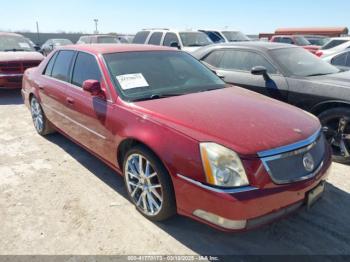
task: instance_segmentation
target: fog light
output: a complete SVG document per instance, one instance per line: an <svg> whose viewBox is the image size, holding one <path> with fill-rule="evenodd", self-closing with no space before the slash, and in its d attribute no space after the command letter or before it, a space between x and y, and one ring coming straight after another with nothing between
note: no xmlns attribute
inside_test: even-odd
<svg viewBox="0 0 350 262"><path fill-rule="evenodd" d="M237 230L246 228L247 222L246 220L230 220L211 213L201 210L198 209L193 212L194 215L207 221L218 226L222 227L226 229L230 229Z"/></svg>

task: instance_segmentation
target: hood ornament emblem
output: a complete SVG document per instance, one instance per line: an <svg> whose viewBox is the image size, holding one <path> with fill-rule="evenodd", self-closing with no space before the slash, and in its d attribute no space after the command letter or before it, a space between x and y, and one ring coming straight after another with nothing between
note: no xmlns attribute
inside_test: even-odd
<svg viewBox="0 0 350 262"><path fill-rule="evenodd" d="M314 170L315 166L315 162L311 154L310 153L306 153L303 157L303 164L306 171L311 172Z"/></svg>

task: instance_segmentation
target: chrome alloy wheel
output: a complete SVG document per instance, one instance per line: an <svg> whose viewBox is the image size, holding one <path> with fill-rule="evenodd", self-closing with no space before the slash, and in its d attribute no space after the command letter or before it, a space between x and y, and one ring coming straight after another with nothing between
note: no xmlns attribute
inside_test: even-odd
<svg viewBox="0 0 350 262"><path fill-rule="evenodd" d="M124 169L124 173L128 191L133 201L139 210L143 213L148 216L156 216L160 211L162 207L163 201L163 196L162 187L157 173L150 161L140 154L131 154L127 159Z"/></svg>
<svg viewBox="0 0 350 262"><path fill-rule="evenodd" d="M44 127L44 119L43 112L40 105L34 97L31 101L31 113L34 125L38 133L40 133L43 131Z"/></svg>

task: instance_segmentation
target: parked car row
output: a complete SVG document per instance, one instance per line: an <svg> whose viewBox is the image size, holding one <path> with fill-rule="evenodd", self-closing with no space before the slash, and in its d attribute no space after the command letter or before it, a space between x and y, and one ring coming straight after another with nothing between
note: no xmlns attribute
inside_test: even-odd
<svg viewBox="0 0 350 262"><path fill-rule="evenodd" d="M288 44L243 40L238 42L226 36L225 43L214 44L207 33L200 31L179 31L164 29L148 29L137 33L133 41L139 44L123 44L107 35L91 36L81 39L82 44L56 47L39 66L25 70L22 86L22 95L26 105L30 110L36 131L43 136L56 131L60 132L90 151L123 176L129 197L139 211L146 217L155 221L163 221L178 213L192 218L222 230L232 231L252 229L289 214L304 205L310 206L322 195L332 158L343 163L350 163L350 72L344 72L307 51L304 45L300 47ZM21 50L7 46L4 51L13 52L12 56ZM17 38L19 46L24 48L22 40Z"/></svg>

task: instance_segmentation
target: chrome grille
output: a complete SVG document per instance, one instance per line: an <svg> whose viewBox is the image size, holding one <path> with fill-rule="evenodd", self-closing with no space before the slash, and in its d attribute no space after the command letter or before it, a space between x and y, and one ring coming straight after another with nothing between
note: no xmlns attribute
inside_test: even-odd
<svg viewBox="0 0 350 262"><path fill-rule="evenodd" d="M313 136L314 140L313 141L309 141L310 143L302 147L294 148L290 151L281 152L277 155L270 156L260 158L263 162L265 167L275 184L285 184L299 181L308 179L313 177L322 168L324 159L326 152L327 147L325 138L322 132L318 132L317 136ZM307 168L304 161L307 154L312 158L313 162L313 166L311 170L307 170Z"/></svg>

